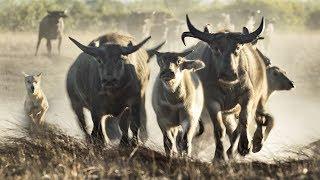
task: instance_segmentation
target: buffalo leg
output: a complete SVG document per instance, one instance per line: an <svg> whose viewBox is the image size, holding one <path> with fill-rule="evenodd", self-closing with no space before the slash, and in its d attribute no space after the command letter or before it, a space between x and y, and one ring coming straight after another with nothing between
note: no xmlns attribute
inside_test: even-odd
<svg viewBox="0 0 320 180"><path fill-rule="evenodd" d="M190 156L192 151L192 140L194 136L197 126L196 124L191 124L188 131L187 130L186 137L185 146L187 155ZM192 121L192 123L198 123L198 121L194 121L196 120Z"/></svg>
<svg viewBox="0 0 320 180"><path fill-rule="evenodd" d="M35 56L37 56L39 47L42 39L42 38L39 34L37 45L36 44L36 49Z"/></svg>
<svg viewBox="0 0 320 180"><path fill-rule="evenodd" d="M81 129L85 134L85 137L88 142L90 139L90 135L87 131L86 126L85 118L84 116L82 107L77 107L79 108L74 108L75 113L78 119L78 123Z"/></svg>
<svg viewBox="0 0 320 180"><path fill-rule="evenodd" d="M145 107L145 96L144 96L141 101L141 105L140 110L141 127L139 136L142 142L144 142L148 139L147 124L146 110Z"/></svg>
<svg viewBox="0 0 320 180"><path fill-rule="evenodd" d="M128 133L130 122L132 117L131 114L132 114L131 109L127 111L126 112L126 113L122 115L122 116L119 123L120 128L122 132L122 136L120 142L120 146L125 147L129 145L129 137Z"/></svg>
<svg viewBox="0 0 320 180"><path fill-rule="evenodd" d="M99 113L95 112L91 112L92 122L93 120L93 126L94 124L93 129L91 135L93 139L94 142L98 144L99 142L99 144L104 142L104 138L103 133L101 127L101 121L102 115Z"/></svg>
<svg viewBox="0 0 320 180"><path fill-rule="evenodd" d="M223 144L223 140L225 136L226 132L222 117L221 108L219 103L215 102L212 103L208 105L210 106L207 108L212 122L214 127L214 132L216 143L216 147L214 159L217 160L226 160L225 150Z"/></svg>
<svg viewBox="0 0 320 180"><path fill-rule="evenodd" d="M237 134L234 135L235 130L236 131L234 127L234 123L236 123L235 121L236 117L234 116L229 115L224 117L225 119L224 121L226 122L225 127L226 125L226 134L227 134L229 138L230 146L228 150L227 149L227 154L229 159L232 159L234 155L234 144L237 138L238 138ZM231 122L232 121L234 122Z"/></svg>
<svg viewBox="0 0 320 180"><path fill-rule="evenodd" d="M51 44L51 40L49 39L47 39L47 48L48 54L50 57L52 48Z"/></svg>
<svg viewBox="0 0 320 180"><path fill-rule="evenodd" d="M265 115L260 115L259 119L257 123L257 128L254 134L253 139L253 151L254 153L258 152L262 149L263 143L266 139L270 132L273 127L274 123L274 118L269 114L263 114ZM262 126L266 126L266 127L264 134L263 131ZM264 120L265 122L262 121Z"/></svg>
<svg viewBox="0 0 320 180"><path fill-rule="evenodd" d="M274 119L272 115L270 114L266 114L265 119L266 120L264 126L266 126L265 132L264 135L264 140L265 142L270 132L274 126Z"/></svg>
<svg viewBox="0 0 320 180"><path fill-rule="evenodd" d="M168 157L172 156L171 155L171 150L173 145L168 136L166 132L163 132L163 140L165 152Z"/></svg>
<svg viewBox="0 0 320 180"><path fill-rule="evenodd" d="M62 37L59 37L58 40L58 52L60 56L61 53L61 47Z"/></svg>
<svg viewBox="0 0 320 180"><path fill-rule="evenodd" d="M132 142L135 147L138 143L139 137L138 139L139 131L141 126L140 117L140 106L141 106L140 102L132 106L132 120L130 124L130 128L132 132L133 136Z"/></svg>
<svg viewBox="0 0 320 180"><path fill-rule="evenodd" d="M256 112L256 109L253 108L253 102L249 100L251 98L247 98L241 105L242 108L240 113L238 126L237 129L238 129L237 133L240 133L240 137L238 145L238 150L239 154L243 156L247 155L250 151L250 143L249 139L248 124L251 122L252 118L252 112Z"/></svg>

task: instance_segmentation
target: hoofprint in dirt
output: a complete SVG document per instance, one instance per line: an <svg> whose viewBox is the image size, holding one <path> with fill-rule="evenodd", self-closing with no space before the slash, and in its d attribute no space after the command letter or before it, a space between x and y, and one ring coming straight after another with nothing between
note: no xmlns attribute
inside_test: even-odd
<svg viewBox="0 0 320 180"><path fill-rule="evenodd" d="M320 88L320 63L318 58L320 45L320 34L303 35L299 35L299 42L297 39L297 34L290 33L288 34L276 34L272 41L271 49L267 54L272 60L272 65L277 65L284 69L295 82L296 88L289 92L277 93L270 98L269 106L274 115L277 120L275 127L272 131L261 152L249 157L254 159L265 157L268 159L285 152L293 146L305 145L319 139L320 133L317 128L319 123L317 110L320 104L320 98L317 93ZM64 131L69 135L82 138L82 133L77 123L73 112L70 107L69 100L66 95L65 84L65 78L67 70L71 64L81 52L65 38L62 45L62 51L60 57L55 50L50 58L47 56L45 46L41 46L39 50L39 56L35 57L34 53L36 41L36 33L0 33L0 92L2 100L0 104L0 126L1 136L5 136L9 133L15 134L15 131L6 131L7 128L14 128L12 124L24 122L22 109L25 93L24 81L21 72L32 73L43 72L43 76L42 87L48 99L50 106L47 117L47 122L58 125ZM150 102L150 96L155 76L158 72L155 60L151 60L150 65L152 74L150 82L148 86L146 98L146 104L148 120L148 130L150 134L150 139L147 143L148 147L156 144L163 151L161 132L158 127L156 121ZM194 146L197 150L201 159L210 160L213 155L214 143L210 121L205 119L207 128L203 137L198 140L194 140L195 144ZM76 38L81 37L82 42L88 42L106 32L90 33L84 32L66 33L66 36L71 35ZM177 46L183 47L182 42L177 42ZM90 122L88 127L89 131L92 127ZM55 41L53 46L57 45Z"/></svg>

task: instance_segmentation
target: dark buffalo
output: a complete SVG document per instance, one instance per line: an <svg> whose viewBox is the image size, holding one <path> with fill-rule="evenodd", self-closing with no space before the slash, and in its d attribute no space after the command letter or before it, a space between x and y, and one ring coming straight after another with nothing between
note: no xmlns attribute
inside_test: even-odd
<svg viewBox="0 0 320 180"><path fill-rule="evenodd" d="M145 113L145 92L150 72L147 64L148 58L147 52L140 48L151 38L149 37L136 45L132 44L132 38L127 36L115 33L105 35L107 42L97 47L83 45L71 38L70 39L85 53L81 53L70 68L67 77L67 89L71 102L72 107L78 118L80 126L85 133L87 138L91 136L86 130L86 126L83 112L83 108L87 108L91 113L92 118L94 125L91 135L94 140L103 140L102 130L100 128L100 123L102 116L109 115L118 116L127 106L130 110L130 116L120 121L120 128L122 132L121 144L125 145L129 143L128 132L129 126L133 133L133 143L138 143L138 132L140 128L140 113Z"/></svg>
<svg viewBox="0 0 320 180"><path fill-rule="evenodd" d="M60 49L61 45L64 26L63 18L67 18L66 11L48 11L48 15L43 18L40 23L39 28L38 41L37 43L35 55L37 55L39 46L42 39L44 37L47 41L47 47L48 53L50 56L52 47L51 44L51 40L59 39L58 40L58 50L60 55Z"/></svg>
<svg viewBox="0 0 320 180"><path fill-rule="evenodd" d="M248 125L254 118L256 110L258 106L263 109L264 101L261 97L267 90L267 86L266 67L262 59L253 48L251 43L258 39L264 27L264 22L263 18L258 29L249 34L232 32L221 32L217 33L201 32L193 26L187 15L187 23L189 31L182 34L183 43L185 37L192 37L200 39L208 44L212 53L207 53L208 49L203 48L206 45L200 42L194 54L204 61L206 67L198 72L204 86L205 104L214 126L214 132L216 140L216 144L215 159L226 159L225 149L223 145L223 141L226 131L223 122L223 113L230 111L238 105L242 106L239 118L239 123L233 137L233 142L240 135L238 150L241 155L245 155L249 153L251 140L248 133Z"/></svg>
<svg viewBox="0 0 320 180"><path fill-rule="evenodd" d="M106 126L106 134L107 132L109 138L112 139L118 139L120 136L121 138L121 133L117 127L118 122L114 120L108 120ZM146 126L147 126L146 115L146 113L145 112L141 112L140 118L141 120L141 127L140 136L141 140L146 141L148 138L148 134ZM101 45L108 43L108 42L112 40L109 38L114 38L107 34L104 34L93 40L89 43L89 46L98 47ZM150 60L156 53L165 43L166 42L162 42L154 47L146 50L146 51L148 55L148 63Z"/></svg>

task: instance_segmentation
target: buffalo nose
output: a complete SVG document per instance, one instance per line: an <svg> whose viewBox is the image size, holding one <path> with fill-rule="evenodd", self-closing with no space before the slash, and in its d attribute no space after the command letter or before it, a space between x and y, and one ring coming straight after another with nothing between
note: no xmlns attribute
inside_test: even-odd
<svg viewBox="0 0 320 180"><path fill-rule="evenodd" d="M111 79L103 79L102 82L103 85L114 85L117 81L117 79L113 78Z"/></svg>
<svg viewBox="0 0 320 180"><path fill-rule="evenodd" d="M221 73L221 78L225 79L226 80L234 80L238 77L237 76L236 72L232 71L225 71Z"/></svg>
<svg viewBox="0 0 320 180"><path fill-rule="evenodd" d="M31 86L31 91L34 92L34 86Z"/></svg>
<svg viewBox="0 0 320 180"><path fill-rule="evenodd" d="M164 70L166 71L162 71L160 74L160 78L167 79L174 79L175 75L173 71L169 70Z"/></svg>

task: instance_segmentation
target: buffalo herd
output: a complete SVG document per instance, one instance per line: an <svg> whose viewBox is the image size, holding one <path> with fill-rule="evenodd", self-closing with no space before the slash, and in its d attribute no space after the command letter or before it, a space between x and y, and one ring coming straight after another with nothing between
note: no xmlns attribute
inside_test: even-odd
<svg viewBox="0 0 320 180"><path fill-rule="evenodd" d="M82 51L71 66L67 74L66 86L72 108L77 117L79 125L86 135L86 140L95 144L108 143L105 125L109 118L113 117L117 119L121 131L120 146L137 146L148 138L146 126L146 90L150 76L149 60L155 55L160 71L155 80L152 93L152 106L156 115L156 119L163 135L163 143L167 156L180 155L191 156L193 138L199 136L205 131L203 123L203 111L207 111L213 125L213 132L215 139L214 160L227 160L233 158L234 151L244 156L252 152L259 152L263 144L274 125L274 118L266 106L269 97L274 91L289 90L294 87L293 82L287 77L285 72L276 66L272 66L270 60L259 49L256 43L261 40L265 24L263 17L259 26L251 32L244 26L241 32L227 29L215 32L206 27L203 31L195 27L187 14L186 19L187 30L181 34L181 39L184 45L186 37L200 40L199 42L181 52L158 52L165 42L159 42L161 38L152 39L159 44L151 49L143 49L144 44L149 41L152 37L134 37L142 41L135 43L133 37L119 33L109 33L98 37L89 44L85 45L70 37L69 39ZM51 12L40 22L39 37L36 50L36 55L42 38L46 38L48 51L51 54L51 39L58 39L60 48L63 29L63 18L67 17L66 12L62 11ZM83 108L89 109L93 123L93 129L91 133L87 132ZM224 142L227 134L230 142L230 147L226 148ZM129 135L129 128L132 133L132 139ZM161 24L157 31L163 30ZM253 127L254 133L249 132Z"/></svg>

